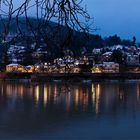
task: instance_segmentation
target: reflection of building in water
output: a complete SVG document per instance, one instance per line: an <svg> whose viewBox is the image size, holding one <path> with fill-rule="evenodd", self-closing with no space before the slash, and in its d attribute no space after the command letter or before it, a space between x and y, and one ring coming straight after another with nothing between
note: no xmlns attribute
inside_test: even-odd
<svg viewBox="0 0 140 140"><path fill-rule="evenodd" d="M40 106L41 107L42 106L43 108L52 105L50 106L56 107L60 106L68 112L70 112L74 107L74 110L88 111L89 108L92 108L92 112L96 105L96 112L98 112L99 106L99 99L100 89L100 85L80 85L78 84L69 86L69 87L69 90L63 90L68 88L68 87L65 87L65 85L57 84L39 84L41 85L31 84L27 86L23 84L16 84L18 83L10 84L10 83L5 85L5 89L3 85L5 84L1 85L0 86L1 95L4 94L9 98L15 99L12 101L15 101L19 99L17 98L26 99L24 98L28 99L33 102L34 107Z"/></svg>
<svg viewBox="0 0 140 140"><path fill-rule="evenodd" d="M88 99L87 94L88 94L84 88L77 86L75 86L74 89L74 99L75 109L78 110L76 109L81 108L85 111L86 107L88 104Z"/></svg>
<svg viewBox="0 0 140 140"><path fill-rule="evenodd" d="M106 83L98 84L97 83L91 84L77 84L69 85L69 88L65 85L61 83L49 83L41 84L37 85L32 83L27 88L27 84L23 84L14 82L8 83L4 83L0 84L0 108L2 105L6 108L15 110L18 109L19 111L19 107L23 109L27 109L32 112L36 111L40 113L42 111L51 113L58 112L67 114L76 113L82 113L91 112L95 115L98 114L97 116L101 115L105 113L110 113L115 114L114 112L120 111L120 110L129 108L129 112L130 111L134 112L134 109L140 108L140 85L139 83L135 84L118 83L116 84L112 83L110 84ZM64 90L68 88L70 90Z"/></svg>
<svg viewBox="0 0 140 140"><path fill-rule="evenodd" d="M84 112L89 111L89 110L98 114L100 109L103 108L108 111L112 108L112 103L116 101L117 100L119 96L119 100L123 98L124 94L123 92L127 92L123 90L121 90L120 86L115 87L108 85L102 85L94 83L95 84L87 84L89 85L83 84L77 84L69 86L69 91L63 89L67 88L63 85L59 83L52 84L46 83L48 84L33 85L31 84L28 88L23 84L8 84L7 83L5 87L1 85L0 84L0 88L1 94L6 94L8 98L12 98L15 100L19 98L23 99L27 98L33 101L33 105L35 105L34 107L38 106L44 108L45 106L47 110L50 106L56 108L60 108L66 111L67 112L71 112L74 108L74 111L80 111ZM138 100L140 98L139 85L137 85L135 89L136 92L137 90L137 94L133 95L134 98ZM101 87L104 94L101 95Z"/></svg>
<svg viewBox="0 0 140 140"><path fill-rule="evenodd" d="M71 106L71 95L70 90L67 94L66 92L66 111L69 112L70 112Z"/></svg>
<svg viewBox="0 0 140 140"><path fill-rule="evenodd" d="M75 93L74 95L75 105L76 110L79 104L79 90L77 85L75 88L74 94Z"/></svg>
<svg viewBox="0 0 140 140"><path fill-rule="evenodd" d="M54 87L53 91L54 89L54 103L57 104L58 100L58 94L57 89L57 85L55 83Z"/></svg>
<svg viewBox="0 0 140 140"><path fill-rule="evenodd" d="M95 109L97 115L99 113L99 109L100 99L100 85L98 83L96 86L95 92L96 90L96 98Z"/></svg>
<svg viewBox="0 0 140 140"><path fill-rule="evenodd" d="M35 88L35 102L37 106L39 102L39 86L38 84Z"/></svg>
<svg viewBox="0 0 140 140"><path fill-rule="evenodd" d="M44 101L43 99L44 103L44 106L46 106L48 101L48 89L46 85L44 85L44 99L43 97Z"/></svg>
<svg viewBox="0 0 140 140"><path fill-rule="evenodd" d="M125 90L123 86L121 84L119 87L119 101L123 101L125 97L125 91L123 90Z"/></svg>
<svg viewBox="0 0 140 140"><path fill-rule="evenodd" d="M87 88L83 94L83 102L84 106L83 110L86 111L88 106L89 100L88 96L89 98L88 94L89 95L88 89L87 91Z"/></svg>
<svg viewBox="0 0 140 140"><path fill-rule="evenodd" d="M137 101L139 101L140 99L140 87L137 83L136 89L137 87Z"/></svg>
<svg viewBox="0 0 140 140"><path fill-rule="evenodd" d="M96 85L92 84L92 90L91 88L92 92L92 104L94 108L96 96L95 90L95 86Z"/></svg>
<svg viewBox="0 0 140 140"><path fill-rule="evenodd" d="M14 98L18 97L22 98L24 94L24 90L23 85L15 84L16 85L8 84L6 86L6 93L8 97L13 98L14 96Z"/></svg>
<svg viewBox="0 0 140 140"><path fill-rule="evenodd" d="M100 87L101 88L99 84L96 85L92 84L93 85L84 86L86 87L82 86L84 87L80 86L75 86L74 95L75 109L82 108L83 111L87 111L89 108L92 109L92 112L94 108L96 113L100 112L99 111L100 97L100 89L101 91Z"/></svg>

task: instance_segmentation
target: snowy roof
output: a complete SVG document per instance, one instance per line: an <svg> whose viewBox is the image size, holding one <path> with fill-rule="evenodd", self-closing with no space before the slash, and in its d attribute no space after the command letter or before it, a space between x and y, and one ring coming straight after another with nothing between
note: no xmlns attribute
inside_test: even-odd
<svg viewBox="0 0 140 140"><path fill-rule="evenodd" d="M6 66L22 66L20 64L16 64L13 63L8 65Z"/></svg>
<svg viewBox="0 0 140 140"><path fill-rule="evenodd" d="M58 60L62 61L63 59L62 58L58 58Z"/></svg>
<svg viewBox="0 0 140 140"><path fill-rule="evenodd" d="M106 52L102 55L111 55L113 53L111 52Z"/></svg>
<svg viewBox="0 0 140 140"><path fill-rule="evenodd" d="M92 50L101 50L103 48L95 48Z"/></svg>
<svg viewBox="0 0 140 140"><path fill-rule="evenodd" d="M115 62L103 62L103 64L115 64Z"/></svg>
<svg viewBox="0 0 140 140"><path fill-rule="evenodd" d="M115 45L115 48L118 49L122 49L124 47L121 45Z"/></svg>
<svg viewBox="0 0 140 140"><path fill-rule="evenodd" d="M28 66L25 67L27 68L32 68L33 66L32 65L28 65Z"/></svg>

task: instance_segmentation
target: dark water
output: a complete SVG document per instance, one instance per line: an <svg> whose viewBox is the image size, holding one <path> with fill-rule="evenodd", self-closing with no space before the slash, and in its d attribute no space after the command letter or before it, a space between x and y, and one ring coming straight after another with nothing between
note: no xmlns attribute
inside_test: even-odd
<svg viewBox="0 0 140 140"><path fill-rule="evenodd" d="M128 82L115 82L93 83L73 83L69 84L63 83L31 83L9 82L1 82L0 85L0 139L12 139L14 140L23 139L56 140L94 140L99 139L103 140L114 139L116 140L121 139L123 140L128 139L136 140L134 139L140 139L140 82L138 81Z"/></svg>

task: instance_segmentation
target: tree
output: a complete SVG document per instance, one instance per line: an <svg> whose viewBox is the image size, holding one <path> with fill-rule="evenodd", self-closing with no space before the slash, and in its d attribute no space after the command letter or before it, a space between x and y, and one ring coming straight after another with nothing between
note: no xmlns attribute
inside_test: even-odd
<svg viewBox="0 0 140 140"><path fill-rule="evenodd" d="M121 40L119 36L115 35L113 36L109 36L109 37L105 39L105 45L108 46L118 45L121 44Z"/></svg>
<svg viewBox="0 0 140 140"><path fill-rule="evenodd" d="M122 40L122 45L127 46L131 46L133 44L131 40Z"/></svg>
<svg viewBox="0 0 140 140"><path fill-rule="evenodd" d="M35 42L36 42L36 47L40 46L41 39L45 42L48 47L49 51L53 54L54 47L58 47L63 50L70 43L73 33L73 31L77 31L84 32L86 36L90 31L90 28L89 23L91 18L90 17L86 9L86 6L85 8L81 6L83 0L26 0L18 1L18 5L14 0L0 0L0 21L2 27L3 27L0 32L3 36L3 40L8 42L7 38L9 34L11 29L11 25L14 24L16 25L17 36L23 37L29 34L33 37ZM30 18L31 14L30 14L33 9L34 11L34 17L37 21L36 25ZM54 25L50 24L50 21L54 21L58 24ZM26 31L22 28L23 24L25 25L27 29ZM21 17L25 17L25 18L24 22L23 19L21 22ZM65 26L65 29L61 27Z"/></svg>
<svg viewBox="0 0 140 140"><path fill-rule="evenodd" d="M124 63L123 55L121 51L122 50L114 50L111 56L111 61L113 61L117 63L122 64Z"/></svg>
<svg viewBox="0 0 140 140"><path fill-rule="evenodd" d="M15 0L0 0L0 16L1 22L5 18L7 19L6 22L2 22L4 30L5 37L9 34L9 30L11 25L12 19L14 19L17 26L17 31L20 35L24 35L25 33L22 29L20 24L26 24L27 27L31 33L35 38L35 39L39 44L39 37L44 38L46 42L50 39L50 35L55 36L62 28L63 24L66 28L67 33L65 37L68 40L71 35L73 30L81 31L87 33L89 32L89 26L86 24L89 22L90 18L89 13L88 15L86 8L81 7L82 0L24 0L19 2L17 7L16 5L15 7ZM38 21L35 26L30 19L30 15L31 10L34 10L34 18ZM58 25L54 27L58 29L57 31L56 29L54 34L52 31L55 28L50 26L50 21L55 21ZM24 23L20 23L20 19L21 17L25 17L25 19ZM68 41L64 40L66 41L63 41L62 45L66 45L64 44ZM84 22L79 21L82 17L84 20ZM49 35L47 33L51 31ZM49 30L49 31L46 31L46 29ZM6 11L4 10L7 9Z"/></svg>
<svg viewBox="0 0 140 140"><path fill-rule="evenodd" d="M133 41L132 42L135 47L136 44L136 38L137 37L133 36Z"/></svg>

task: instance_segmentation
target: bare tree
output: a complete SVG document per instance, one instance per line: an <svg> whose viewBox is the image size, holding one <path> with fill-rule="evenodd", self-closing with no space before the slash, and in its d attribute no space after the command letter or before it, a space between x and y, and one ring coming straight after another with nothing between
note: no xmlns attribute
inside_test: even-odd
<svg viewBox="0 0 140 140"><path fill-rule="evenodd" d="M74 31L78 31L83 32L86 34L90 32L90 20L91 18L86 9L86 7L83 7L82 4L83 0L23 0L19 2L16 1L18 0L0 0L0 23L4 29L0 31L5 42L10 31L11 29L10 27L14 20L14 23L17 29L17 36L22 36L30 33L34 38L35 41L37 45L40 45L41 38L52 51L52 47L58 45L62 50L68 45L70 41ZM30 32L25 32L22 28L22 24L26 25L27 29ZM36 23L35 25L30 19L31 16L38 21ZM51 25L49 21L53 21L57 23L55 26ZM21 16L25 18L24 22L20 20ZM61 27L65 26L65 30Z"/></svg>
<svg viewBox="0 0 140 140"><path fill-rule="evenodd" d="M16 7L15 5L16 3L15 1L17 0L0 0L0 17L2 21L5 17L7 20L7 22L5 26L4 24L5 29L5 33L8 34L8 32L11 20L14 18L16 19L16 22L18 29L19 32L22 33L22 30L19 25L19 19L22 15L23 16L26 18L26 23L29 27L35 37L38 34L36 33L41 33L44 28L45 27L49 26L49 22L52 20L59 24L57 25L59 26L63 25L67 27L68 31L71 29L84 32L89 32L89 26L87 26L88 21L89 23L90 18L89 14L87 12L86 8L83 8L81 5L83 0L25 0L21 2L18 3ZM37 28L33 28L33 26L30 20L31 12L34 11L34 13L32 16L38 20L36 27Z"/></svg>

